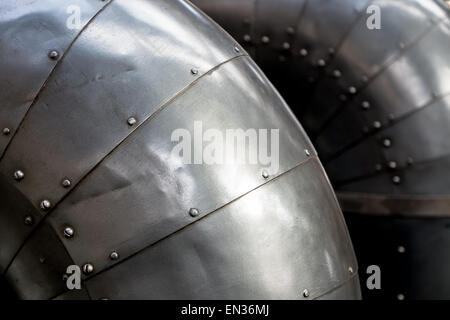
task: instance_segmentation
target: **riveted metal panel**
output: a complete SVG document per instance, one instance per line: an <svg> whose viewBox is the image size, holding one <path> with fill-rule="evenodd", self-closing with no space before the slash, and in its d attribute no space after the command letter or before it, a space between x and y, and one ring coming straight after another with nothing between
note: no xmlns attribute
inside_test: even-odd
<svg viewBox="0 0 450 320"><path fill-rule="evenodd" d="M447 59L450 46L448 39L450 35L450 25L447 20L439 24L416 44L410 48L386 70L370 84L354 102L359 105L365 100L370 101L371 107L366 114L368 121L378 120L384 123L400 118L405 115L428 104L437 96L450 93L450 76L448 68L444 67L447 63Z"/></svg>
<svg viewBox="0 0 450 320"><path fill-rule="evenodd" d="M106 296L112 299L132 298L143 299L175 299L204 298L237 299L243 298L264 299L305 299L302 295L304 288L309 291L309 300L317 297L342 284L352 277L348 267L357 270L351 246L340 211L326 178L318 161L312 158L304 164L259 188L125 261L85 282L93 299ZM360 291L356 289L346 298L358 298ZM113 280L121 278L120 284ZM321 241L314 241L319 236Z"/></svg>
<svg viewBox="0 0 450 320"><path fill-rule="evenodd" d="M310 156L314 156L314 150L300 126L268 81L252 61L247 57L229 62L200 80L187 91L176 98L151 120L144 124L95 169L61 204L50 216L56 230L63 230L65 225L72 225L76 231L76 237L69 239L63 239L71 255L79 265L89 261L94 264L97 272L127 257L146 246L191 223L304 161L309 158L304 149L310 150ZM195 162L196 145L192 150L191 164L185 162L177 155L172 152L177 143L171 141L173 134L180 130L185 130L189 133L192 144L208 144L194 139L211 129L218 131L226 139L226 131L235 129L250 130L279 130L279 141L273 141L274 133L269 132L269 146L273 152L275 144L279 145L279 159L274 158L273 166L279 160L279 168L271 167L260 162L253 164L247 158L244 163L238 164ZM195 219L189 215L189 208L197 208L201 213ZM118 251L120 258L112 261L108 257L111 251ZM236 160L225 149L224 159ZM267 179L261 175L264 169L271 175Z"/></svg>
<svg viewBox="0 0 450 320"><path fill-rule="evenodd" d="M0 251L0 273L3 273L22 244L30 233L36 223L40 219L41 215L34 207L12 184L8 183L11 178L0 175L0 195L1 199L0 204L0 244L2 244Z"/></svg>
<svg viewBox="0 0 450 320"><path fill-rule="evenodd" d="M52 228L47 222L42 222L20 251L5 274L7 280L17 293L18 298L23 299L49 299L67 290L66 283L63 277L68 266L73 264L63 245L58 238Z"/></svg>
<svg viewBox="0 0 450 320"><path fill-rule="evenodd" d="M0 88L0 99L1 103L0 114L0 130L8 128L8 135L0 134L0 156L1 156L20 124L26 113L58 62L49 58L49 51L57 50L60 58L65 53L80 31L99 10L109 2L82 0L75 0L68 2L57 0L42 1L32 0L18 0L16 1L0 1ZM77 12L81 15L76 16Z"/></svg>
<svg viewBox="0 0 450 320"><path fill-rule="evenodd" d="M422 162L443 157L450 154L450 125L450 96L435 102L388 128L377 134L376 137L378 139L380 147L383 151L386 159L396 161L402 166L407 166L409 162ZM390 147L384 147L383 143L387 138L390 142Z"/></svg>
<svg viewBox="0 0 450 320"><path fill-rule="evenodd" d="M44 90L17 133L0 165L0 171L9 177L18 167L28 173L17 187L37 206L45 198L55 205L71 188L62 188L62 179L69 178L74 186L104 157L146 119L178 93L202 75L219 64L239 54L235 50L236 44L230 37L222 32L207 18L183 1L153 1L132 0L113 2L95 19L76 41L55 74L50 78ZM129 117L133 117L138 121L133 126L126 122Z"/></svg>
<svg viewBox="0 0 450 320"><path fill-rule="evenodd" d="M415 163L411 166L407 167L401 167L395 170L383 172L366 179L364 179L343 185L338 188L339 191L351 191L366 192L386 194L415 194L424 195L428 194L441 195L445 195L450 193L450 179L448 179L448 173L450 169L450 157L446 156L438 159L433 159L420 163ZM399 184L393 183L393 177L400 177Z"/></svg>

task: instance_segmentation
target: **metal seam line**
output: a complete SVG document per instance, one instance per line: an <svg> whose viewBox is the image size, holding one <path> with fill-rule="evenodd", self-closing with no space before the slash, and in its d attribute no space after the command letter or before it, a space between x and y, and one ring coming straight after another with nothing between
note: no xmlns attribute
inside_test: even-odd
<svg viewBox="0 0 450 320"><path fill-rule="evenodd" d="M320 163L319 159L315 156L311 156L289 169L267 181L264 182L252 189L240 195L226 203L215 209L205 214L201 217L173 232L152 243L147 245L126 257L116 263L105 268L97 272L90 277L86 277L84 281L86 282L95 277L131 259L135 256L144 251L158 244L180 232L196 223L201 221L220 210L233 203L239 200L245 196L256 190L261 188L266 185L282 177L286 174L294 170L311 161L316 161ZM64 293L63 292L54 297L56 297Z"/></svg>
<svg viewBox="0 0 450 320"><path fill-rule="evenodd" d="M25 114L19 123L16 130L13 133L2 153L0 156L0 161L2 161L10 145L16 134L20 129L31 109L36 103L51 77L55 73L57 68L62 62L76 41L80 36L87 28L90 24L105 8L111 4L115 0L111 0L103 6L96 14L92 16L70 43L66 50L62 53L61 58L56 61L55 65L48 75L47 77L25 113Z"/></svg>

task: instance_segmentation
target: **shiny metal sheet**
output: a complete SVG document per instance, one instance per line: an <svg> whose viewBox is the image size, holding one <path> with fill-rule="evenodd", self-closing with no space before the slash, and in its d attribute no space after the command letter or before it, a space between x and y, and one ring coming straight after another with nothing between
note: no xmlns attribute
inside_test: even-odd
<svg viewBox="0 0 450 320"><path fill-rule="evenodd" d="M61 187L62 180L69 177L74 187L100 161L147 118L181 91L186 88L198 78L219 64L240 54L235 51L236 43L232 38L222 32L205 16L183 1L172 0L162 1L127 0L114 2L103 10L75 42L56 72L50 79L13 140L0 165L0 171L9 177L19 168L27 174L17 187L23 193L38 207L42 200L47 199L55 205L70 189ZM131 127L126 121L131 117L137 118L137 123ZM192 69L198 70L197 74L191 73Z"/></svg>
<svg viewBox="0 0 450 320"><path fill-rule="evenodd" d="M252 61L248 57L236 59L223 65L218 69L201 79L187 91L179 96L131 135L86 178L61 204L49 217L56 230L63 230L66 225L70 225L77 231L73 239L65 239L61 236L71 255L79 265L89 261L94 264L97 272L127 257L232 201L280 174L294 167L307 159L306 148L314 157L314 150L299 124L292 116L291 112L273 89L268 81ZM214 129L225 134L228 129L257 129L279 129L279 171L270 173L268 180L262 177L265 165L248 163L240 164L184 164L181 158L172 154L175 143L170 140L175 129L187 129L194 140L196 120L202 123L203 131ZM199 217L193 218L189 215L189 208L197 208L200 212ZM111 261L108 254L117 250L121 259Z"/></svg>
<svg viewBox="0 0 450 320"><path fill-rule="evenodd" d="M86 281L86 285L93 299L107 296L111 299L194 299L305 299L301 293L307 288L309 294L308 299L314 299L349 280L352 276L349 267L356 271L356 262L341 213L325 176L318 161L312 158L306 163L253 191L243 197L108 270ZM358 298L360 291L356 288L345 298ZM120 284L115 279L121 279Z"/></svg>
<svg viewBox="0 0 450 320"><path fill-rule="evenodd" d="M33 0L27 0L7 1L0 1L0 99L1 103L0 114L0 131L7 127L10 131L8 135L0 134L0 156L1 156L20 124L23 118L52 71L59 62L48 57L50 50L57 50L62 57L80 31L101 8L107 5L109 1L74 0L69 2L58 0L41 1ZM79 22L74 15L79 10Z"/></svg>

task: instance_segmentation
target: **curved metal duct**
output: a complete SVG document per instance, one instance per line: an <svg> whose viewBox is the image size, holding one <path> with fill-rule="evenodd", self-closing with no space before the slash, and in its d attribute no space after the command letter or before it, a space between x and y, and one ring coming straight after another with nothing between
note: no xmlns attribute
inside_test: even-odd
<svg viewBox="0 0 450 320"><path fill-rule="evenodd" d="M194 2L242 43L286 99L311 138L339 197L343 209L349 213L347 219L363 274L367 265L380 264L384 276L384 291L387 296L402 298L450 298L449 250L450 174L450 63L447 56L450 51L450 29L448 4L439 0L213 0L195 0ZM383 216L378 218L361 216L356 214Z"/></svg>
<svg viewBox="0 0 450 320"><path fill-rule="evenodd" d="M360 298L360 292L354 253L338 203L313 147L297 120L264 75L236 42L190 4L176 0L122 0L104 1L72 0L70 9L60 0L34 1L17 0L0 2L0 101L0 124L3 131L0 141L0 269L19 298L31 299L230 298L345 299ZM267 130L279 128L279 171L269 171L261 164L224 165L186 164L174 152L173 132L182 128L194 134L199 121L204 130L249 129ZM69 265L79 265L84 273L82 289L69 291L63 275Z"/></svg>

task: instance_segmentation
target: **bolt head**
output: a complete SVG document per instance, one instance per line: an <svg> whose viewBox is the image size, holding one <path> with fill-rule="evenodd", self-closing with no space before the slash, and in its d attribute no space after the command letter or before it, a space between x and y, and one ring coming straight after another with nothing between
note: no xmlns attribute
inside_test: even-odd
<svg viewBox="0 0 450 320"><path fill-rule="evenodd" d="M303 297L307 298L307 296L308 298L310 294L308 289L304 289L302 293Z"/></svg>
<svg viewBox="0 0 450 320"><path fill-rule="evenodd" d="M267 36L262 36L261 40L263 44L264 43L266 44L269 43L270 39L268 36Z"/></svg>
<svg viewBox="0 0 450 320"><path fill-rule="evenodd" d="M390 139L386 138L383 140L383 145L386 149L387 148L391 147L392 143Z"/></svg>
<svg viewBox="0 0 450 320"><path fill-rule="evenodd" d="M402 179L398 176L394 176L393 178L392 176L392 180L394 184L400 184L401 180Z"/></svg>
<svg viewBox="0 0 450 320"><path fill-rule="evenodd" d="M251 40L251 36L247 34L243 36L243 38L245 42L250 42Z"/></svg>
<svg viewBox="0 0 450 320"><path fill-rule="evenodd" d="M381 128L381 122L377 121L374 121L373 124L373 128L377 129Z"/></svg>
<svg viewBox="0 0 450 320"><path fill-rule="evenodd" d="M303 50L302 48L299 52L301 56L306 57L308 55L308 51L307 50L303 48Z"/></svg>
<svg viewBox="0 0 450 320"><path fill-rule="evenodd" d="M263 170L262 173L262 177L265 179L269 178L269 174L267 170Z"/></svg>
<svg viewBox="0 0 450 320"><path fill-rule="evenodd" d="M391 169L393 169L397 168L397 162L395 161L389 161L388 163L388 167Z"/></svg>
<svg viewBox="0 0 450 320"><path fill-rule="evenodd" d="M306 156L309 156L307 157L311 156L311 154L309 150L307 149L303 150L305 151Z"/></svg>
<svg viewBox="0 0 450 320"><path fill-rule="evenodd" d="M405 251L405 247L403 246L399 246L398 245L397 250L399 253L404 253Z"/></svg>
<svg viewBox="0 0 450 320"><path fill-rule="evenodd" d="M82 268L83 273L87 275L93 273L94 271L94 267L91 263L87 263L83 265Z"/></svg>
<svg viewBox="0 0 450 320"><path fill-rule="evenodd" d="M34 220L32 216L26 216L24 219L24 224L27 225L32 225Z"/></svg>
<svg viewBox="0 0 450 320"><path fill-rule="evenodd" d="M320 59L317 61L317 65L320 67L324 67L326 64L325 60L324 59Z"/></svg>
<svg viewBox="0 0 450 320"><path fill-rule="evenodd" d="M56 50L51 50L48 55L49 58L53 60L57 60L59 57L59 52Z"/></svg>
<svg viewBox="0 0 450 320"><path fill-rule="evenodd" d="M110 253L110 258L111 260L115 260L119 259L119 254L115 251L114 251Z"/></svg>
<svg viewBox="0 0 450 320"><path fill-rule="evenodd" d="M2 131L5 136L10 134L10 129L6 127L2 129Z"/></svg>
<svg viewBox="0 0 450 320"><path fill-rule="evenodd" d="M191 208L189 211L190 216L195 217L197 217L199 214L199 210L195 208Z"/></svg>
<svg viewBox="0 0 450 320"><path fill-rule="evenodd" d="M43 200L42 202L41 200L40 206L42 210L47 210L51 208L51 202L48 200Z"/></svg>
<svg viewBox="0 0 450 320"><path fill-rule="evenodd" d="M348 269L349 273L352 274L354 273L354 271L352 267L350 266Z"/></svg>
<svg viewBox="0 0 450 320"><path fill-rule="evenodd" d="M131 126L135 125L137 122L136 118L132 117L129 117L127 120L128 125Z"/></svg>
<svg viewBox="0 0 450 320"><path fill-rule="evenodd" d="M333 77L336 78L336 79L341 77L341 75L342 75L340 70L334 70L333 73Z"/></svg>
<svg viewBox="0 0 450 320"><path fill-rule="evenodd" d="M286 42L284 42L283 45L282 44L284 50L289 50L291 46L290 43Z"/></svg>
<svg viewBox="0 0 450 320"><path fill-rule="evenodd" d="M74 229L71 227L66 227L63 232L64 237L68 239L73 237L74 235Z"/></svg>
<svg viewBox="0 0 450 320"><path fill-rule="evenodd" d="M71 186L71 182L70 180L66 178L66 180L65 178L62 182L62 186L65 188L69 188Z"/></svg>
<svg viewBox="0 0 450 320"><path fill-rule="evenodd" d="M13 175L15 180L18 181L22 180L24 178L24 174L23 171L19 170L16 170Z"/></svg>
<svg viewBox="0 0 450 320"><path fill-rule="evenodd" d="M398 300L404 300L405 298L406 297L402 294L398 294L397 297Z"/></svg>
<svg viewBox="0 0 450 320"><path fill-rule="evenodd" d="M241 52L240 51L239 47L235 46L234 49L235 52L237 53Z"/></svg>
<svg viewBox="0 0 450 320"><path fill-rule="evenodd" d="M197 75L198 73L198 69L194 68L191 69L191 74L193 75Z"/></svg>
<svg viewBox="0 0 450 320"><path fill-rule="evenodd" d="M357 93L357 89L353 86L350 86L348 90L350 94L356 94Z"/></svg>
<svg viewBox="0 0 450 320"><path fill-rule="evenodd" d="M367 101L363 101L361 105L362 109L367 110L370 108L370 103Z"/></svg>

